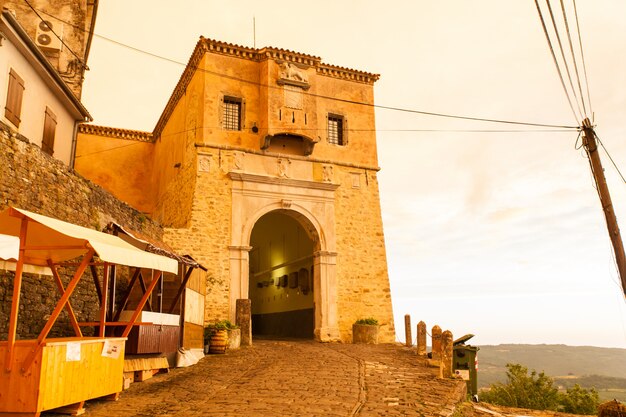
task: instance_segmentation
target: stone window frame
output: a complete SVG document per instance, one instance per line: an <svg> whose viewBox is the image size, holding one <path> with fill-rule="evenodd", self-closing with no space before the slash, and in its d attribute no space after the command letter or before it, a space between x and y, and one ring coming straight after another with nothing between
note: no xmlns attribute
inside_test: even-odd
<svg viewBox="0 0 626 417"><path fill-rule="evenodd" d="M42 151L52 156L54 152L54 146L55 136L57 124L57 117L51 109L47 105L46 107L43 130L42 139L42 145L41 147Z"/></svg>
<svg viewBox="0 0 626 417"><path fill-rule="evenodd" d="M335 113L329 112L326 117L327 121L327 142L332 145L339 146L346 146L348 142L347 137L347 118L343 115L339 113Z"/></svg>
<svg viewBox="0 0 626 417"><path fill-rule="evenodd" d="M223 94L220 99L221 106L220 117L220 124L223 130L232 131L242 131L244 127L245 101L242 97L238 97L237 95ZM236 120L237 124L236 129L234 123L235 119L229 116L228 110L236 108L239 111Z"/></svg>
<svg viewBox="0 0 626 417"><path fill-rule="evenodd" d="M18 129L21 121L20 117L23 98L23 94L25 89L25 85L24 81L13 68L10 68L6 102L5 109L5 118L11 122Z"/></svg>

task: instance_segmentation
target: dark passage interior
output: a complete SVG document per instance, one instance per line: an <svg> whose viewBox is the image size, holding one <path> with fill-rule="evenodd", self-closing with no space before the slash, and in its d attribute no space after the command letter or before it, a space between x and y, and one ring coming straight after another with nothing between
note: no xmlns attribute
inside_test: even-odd
<svg viewBox="0 0 626 417"><path fill-rule="evenodd" d="M251 238L249 295L252 302L252 335L261 336L305 338L313 338L314 324L313 279L312 271L314 242L299 222L290 216L279 211L274 211L261 217L253 228Z"/></svg>

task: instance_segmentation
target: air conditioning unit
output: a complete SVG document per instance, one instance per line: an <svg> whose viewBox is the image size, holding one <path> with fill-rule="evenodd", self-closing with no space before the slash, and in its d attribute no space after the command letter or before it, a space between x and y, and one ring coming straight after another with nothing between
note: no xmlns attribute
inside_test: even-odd
<svg viewBox="0 0 626 417"><path fill-rule="evenodd" d="M43 19L38 25L35 39L35 43L39 48L51 51L60 51L62 48L62 43L60 37L62 38L63 34L63 25L59 23L54 25L49 21Z"/></svg>

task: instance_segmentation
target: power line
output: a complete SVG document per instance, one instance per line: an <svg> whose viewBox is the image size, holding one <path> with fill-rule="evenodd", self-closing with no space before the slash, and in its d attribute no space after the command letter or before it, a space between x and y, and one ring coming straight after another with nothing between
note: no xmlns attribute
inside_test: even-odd
<svg viewBox="0 0 626 417"><path fill-rule="evenodd" d="M33 11L42 22L44 22L50 30L59 40L76 58L84 69L88 69L87 65L83 61L70 47L70 46L66 44L62 37L57 34L51 26L47 24L47 23L39 13L38 10L33 7L28 0L24 0L25 2ZM85 29L68 23L49 14L42 11L41 12L47 15L72 26L83 31L87 31Z"/></svg>
<svg viewBox="0 0 626 417"><path fill-rule="evenodd" d="M538 0L535 0L536 7L537 9L542 26L551 54L561 82L561 84L575 119L577 120L577 116L573 105L565 84L561 70L549 35Z"/></svg>
<svg viewBox="0 0 626 417"><path fill-rule="evenodd" d="M552 130L526 129L513 130L493 129L495 130L481 129L395 129L346 129L347 132L353 132L357 133L370 132L399 133L571 133L570 129ZM112 151L134 145L144 143L152 143L148 141L137 141L133 140L133 143L123 145L93 152L77 155L76 159L87 156ZM218 130L222 127L197 127L194 128L171 133L160 137L165 138L178 135L196 131L201 129ZM326 131L326 129L311 128L309 129L299 129L307 131Z"/></svg>
<svg viewBox="0 0 626 417"><path fill-rule="evenodd" d="M456 119L465 120L517 125L561 129L578 129L578 126L559 125L516 121L457 115L396 107L356 101L311 93L303 92L303 95L351 104L361 105L374 108L415 114ZM93 33L96 37L142 54L182 66L187 67L187 63L182 62L132 46L98 34ZM189 66L195 70L225 78L258 86L276 89L281 89L282 87L265 84L209 70L195 66ZM86 31L86 30L42 11L43 13L74 27L80 30Z"/></svg>
<svg viewBox="0 0 626 417"><path fill-rule="evenodd" d="M593 119L593 111L590 97L588 77L587 76L586 66L583 49L578 16L576 4L576 0L572 0L573 2L574 9L576 21L577 31L580 49L581 58L583 66L586 88L587 98L589 105L591 115Z"/></svg>
<svg viewBox="0 0 626 417"><path fill-rule="evenodd" d="M573 64L577 81L578 87L580 93L580 97L583 108L585 118L588 117L586 109L584 97L581 85L580 75L579 74L578 67L573 45L570 31L566 12L565 7L563 0L560 0L561 7L564 18L564 21L569 44L573 62Z"/></svg>
<svg viewBox="0 0 626 417"><path fill-rule="evenodd" d="M559 47L563 61L563 62L572 92L573 96L577 106L578 112L581 115L579 120L583 119L582 113L580 107L577 95L573 85L572 77L570 72L568 63L566 58L558 28L551 5L550 0L546 0L551 19Z"/></svg>

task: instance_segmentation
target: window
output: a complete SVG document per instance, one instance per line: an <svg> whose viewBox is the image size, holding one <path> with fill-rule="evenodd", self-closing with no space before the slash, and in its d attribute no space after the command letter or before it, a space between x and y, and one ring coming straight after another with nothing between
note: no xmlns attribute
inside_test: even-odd
<svg viewBox="0 0 626 417"><path fill-rule="evenodd" d="M345 145L343 130L344 120L342 116L328 114L328 142L332 144L339 145Z"/></svg>
<svg viewBox="0 0 626 417"><path fill-rule="evenodd" d="M20 76L11 68L10 70L7 96L7 100L5 108L5 117L17 127L19 127L23 93L24 89L24 82Z"/></svg>
<svg viewBox="0 0 626 417"><path fill-rule="evenodd" d="M229 130L241 130L241 113L242 103L241 99L237 98L229 97L224 97L223 102L223 125L224 129Z"/></svg>
<svg viewBox="0 0 626 417"><path fill-rule="evenodd" d="M52 112L50 108L46 107L43 133L42 144L42 150L46 153L52 156L54 151L54 147L55 133L57 124L57 120L56 115Z"/></svg>

